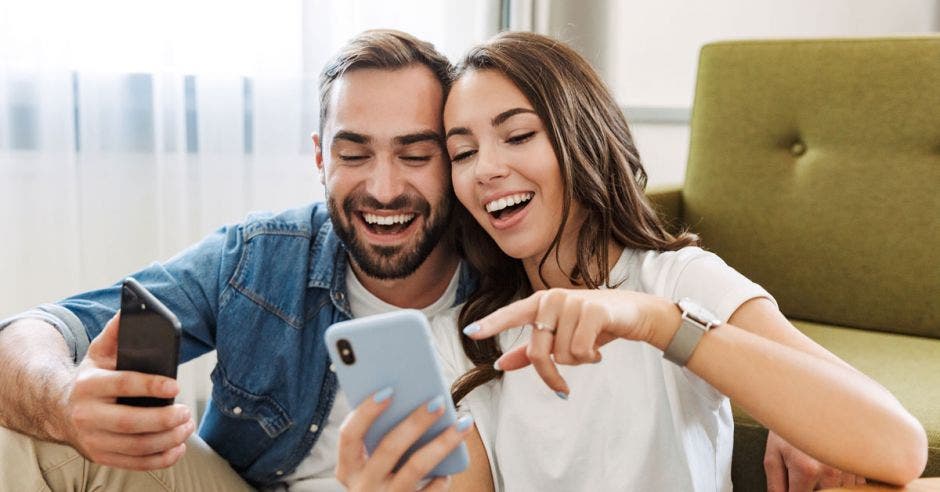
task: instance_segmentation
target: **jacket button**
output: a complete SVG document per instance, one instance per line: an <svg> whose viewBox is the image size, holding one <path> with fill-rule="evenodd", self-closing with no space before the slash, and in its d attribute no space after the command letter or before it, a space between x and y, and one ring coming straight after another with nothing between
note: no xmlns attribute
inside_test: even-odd
<svg viewBox="0 0 940 492"><path fill-rule="evenodd" d="M345 296L344 295L342 292L338 292L336 295L336 299L341 301L342 300L343 300Z"/></svg>
<svg viewBox="0 0 940 492"><path fill-rule="evenodd" d="M285 473L281 470L277 470L276 473L276 475L281 476Z"/></svg>
<svg viewBox="0 0 940 492"><path fill-rule="evenodd" d="M336 371L335 364L330 364L329 369L330 371L335 373Z"/></svg>
<svg viewBox="0 0 940 492"><path fill-rule="evenodd" d="M241 407L236 407L231 411L236 415L240 415L242 414L242 410Z"/></svg>
<svg viewBox="0 0 940 492"><path fill-rule="evenodd" d="M805 144L801 141L797 141L792 144L790 148L791 154L795 156L801 156L806 153L807 148Z"/></svg>
<svg viewBox="0 0 940 492"><path fill-rule="evenodd" d="M317 432L319 428L318 425L314 424L312 424L309 429L310 432L313 433Z"/></svg>

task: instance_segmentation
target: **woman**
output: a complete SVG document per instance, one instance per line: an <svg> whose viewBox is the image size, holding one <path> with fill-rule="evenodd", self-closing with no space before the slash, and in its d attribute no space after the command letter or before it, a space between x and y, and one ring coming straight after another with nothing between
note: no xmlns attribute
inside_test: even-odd
<svg viewBox="0 0 940 492"><path fill-rule="evenodd" d="M592 67L572 49L553 39L529 33L505 33L470 51L461 64L445 105L444 119L455 193L463 205L464 254L481 273L481 286L459 313L459 323L467 337L458 342L476 367L455 383L454 396L458 401L482 384L500 395L484 405L478 397L470 406L501 485L508 490L729 490L733 429L729 397L773 431L819 460L859 475L893 483L906 483L919 475L926 461L926 437L921 426L888 392L798 332L780 312L769 294L711 254L696 247L697 237L689 233L671 236L642 196L646 177L622 113Z"/></svg>

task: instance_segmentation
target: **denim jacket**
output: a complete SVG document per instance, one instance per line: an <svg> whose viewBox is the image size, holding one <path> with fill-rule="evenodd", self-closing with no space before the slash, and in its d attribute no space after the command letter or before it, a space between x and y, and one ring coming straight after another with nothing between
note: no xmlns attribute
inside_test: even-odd
<svg viewBox="0 0 940 492"><path fill-rule="evenodd" d="M168 261L154 264L132 275L177 315L182 325L181 363L216 349L218 362L211 374L212 392L198 434L246 480L260 486L273 484L293 472L315 444L330 412L338 386L322 336L328 326L351 317L345 290L347 254L328 217L325 204L319 203L277 214L254 214L241 224L224 227ZM77 362L83 358L88 345L119 308L119 284L42 306L0 324L0 328L21 317L38 317L54 325L63 334ZM472 273L462 263L456 303L464 302L474 283Z"/></svg>

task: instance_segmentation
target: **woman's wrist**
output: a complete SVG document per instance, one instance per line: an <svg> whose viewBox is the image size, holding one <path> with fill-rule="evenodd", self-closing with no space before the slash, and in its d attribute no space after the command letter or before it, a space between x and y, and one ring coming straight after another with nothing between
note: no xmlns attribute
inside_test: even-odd
<svg viewBox="0 0 940 492"><path fill-rule="evenodd" d="M675 302L665 298L656 297L647 316L648 329L649 337L647 342L659 349L664 351L680 327L682 320L682 314Z"/></svg>

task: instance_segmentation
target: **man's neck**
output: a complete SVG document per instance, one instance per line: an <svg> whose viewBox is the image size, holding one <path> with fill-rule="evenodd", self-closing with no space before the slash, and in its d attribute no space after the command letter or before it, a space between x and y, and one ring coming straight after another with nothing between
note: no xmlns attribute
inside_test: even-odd
<svg viewBox="0 0 940 492"><path fill-rule="evenodd" d="M434 303L443 295L452 279L459 262L459 256L442 241L431 253L418 269L406 278L387 280L382 280L371 277L365 274L354 261L350 261L353 272L362 285L371 293L384 302L402 308L422 309Z"/></svg>

